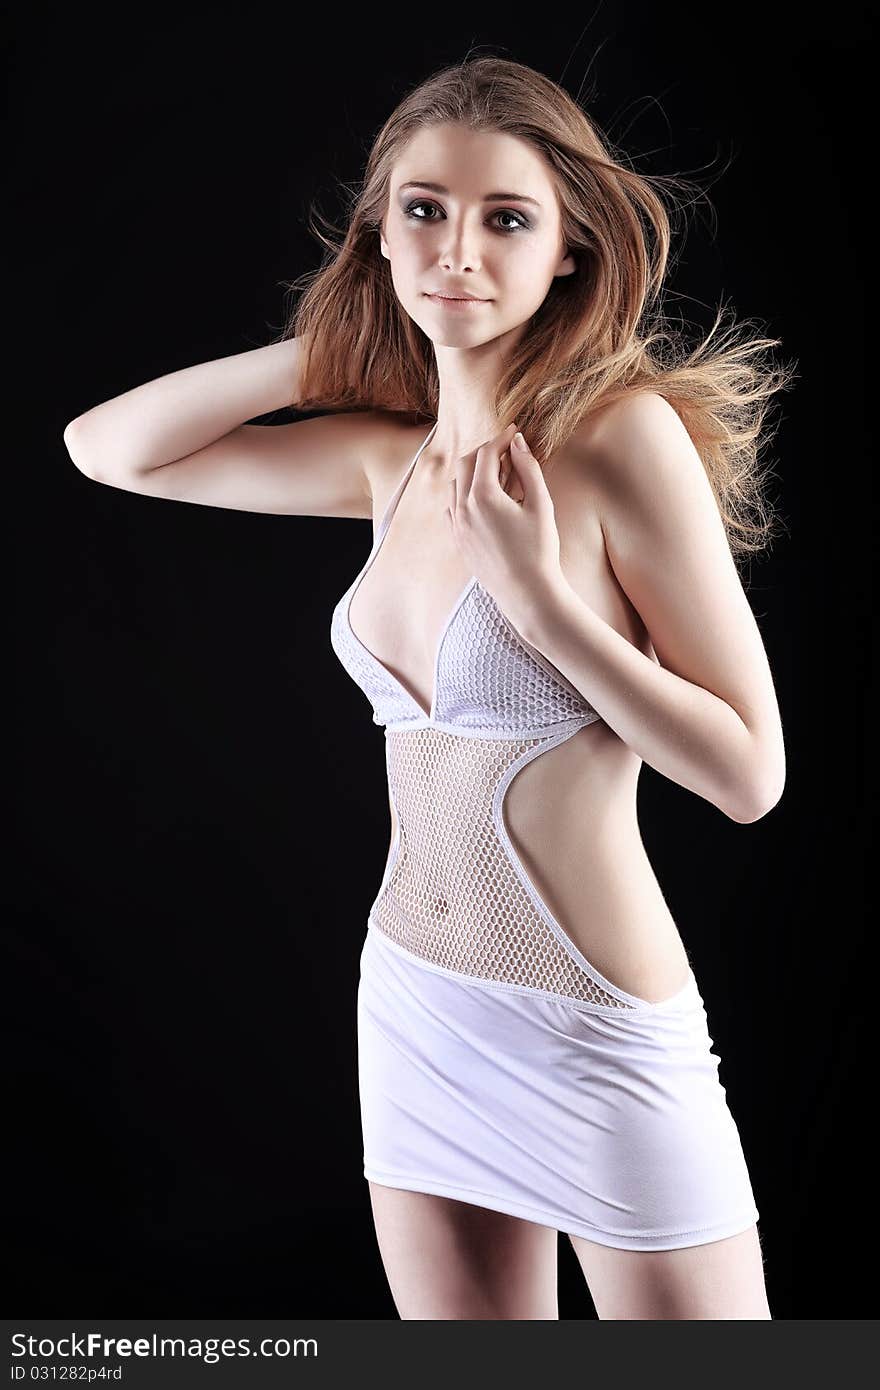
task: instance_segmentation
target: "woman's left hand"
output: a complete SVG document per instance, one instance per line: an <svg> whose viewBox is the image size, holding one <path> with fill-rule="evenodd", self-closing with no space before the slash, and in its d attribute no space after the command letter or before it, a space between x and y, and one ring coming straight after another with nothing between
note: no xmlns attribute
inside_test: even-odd
<svg viewBox="0 0 880 1390"><path fill-rule="evenodd" d="M519 448L513 440L517 427L514 422L474 452L459 459L455 477L450 481L451 501L446 513L458 547L480 584L489 592L516 627L516 615L529 609L539 595L563 580L560 559L560 540L552 501L540 465L527 447ZM519 496L519 501L506 490L508 483Z"/></svg>

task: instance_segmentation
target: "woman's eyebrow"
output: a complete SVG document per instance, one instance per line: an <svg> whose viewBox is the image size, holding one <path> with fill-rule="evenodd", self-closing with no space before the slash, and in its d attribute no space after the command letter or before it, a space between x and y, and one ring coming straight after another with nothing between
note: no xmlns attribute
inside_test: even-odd
<svg viewBox="0 0 880 1390"><path fill-rule="evenodd" d="M536 207L540 208L541 204L533 198L511 192L494 192L485 196L483 201L487 202L515 200L531 204ZM436 183L420 181L408 181L400 185L398 192L402 192L408 189L422 188L445 195L450 192L447 188Z"/></svg>

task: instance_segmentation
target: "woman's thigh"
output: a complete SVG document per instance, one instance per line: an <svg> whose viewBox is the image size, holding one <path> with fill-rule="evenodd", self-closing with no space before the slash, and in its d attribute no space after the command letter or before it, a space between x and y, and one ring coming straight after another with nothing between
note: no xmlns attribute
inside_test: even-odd
<svg viewBox="0 0 880 1390"><path fill-rule="evenodd" d="M772 1318L767 1300L763 1258L756 1224L741 1233L701 1245L665 1251L633 1251L608 1247L575 1235L569 1237L582 1267L599 1319L731 1319L764 1320Z"/></svg>
<svg viewBox="0 0 880 1390"><path fill-rule="evenodd" d="M396 1189L369 1181L370 1196L378 1244L388 1282L401 1319L558 1319L557 1289L558 1234L557 1230L471 1204L432 1194Z"/></svg>

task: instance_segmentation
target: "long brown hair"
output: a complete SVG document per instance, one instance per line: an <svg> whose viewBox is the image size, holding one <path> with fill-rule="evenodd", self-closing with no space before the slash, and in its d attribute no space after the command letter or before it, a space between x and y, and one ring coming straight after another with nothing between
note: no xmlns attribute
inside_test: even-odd
<svg viewBox="0 0 880 1390"><path fill-rule="evenodd" d="M531 67L490 55L446 66L415 86L387 119L373 142L359 189L349 191L347 229L324 235L310 215L310 228L326 248L323 265L284 285L299 298L278 340L298 335L305 341L297 410L382 410L412 414L414 421L435 419L440 391L432 342L400 306L377 232L388 203L391 172L412 136L421 128L446 123L510 134L529 142L547 161L558 192L562 235L577 264L574 274L555 278L508 361L495 391L494 408L498 421L517 421L539 463L546 463L587 415L632 391L649 389L662 394L682 419L707 471L735 560L764 549L779 524L763 489L771 470L758 463L769 400L797 375L792 365L774 366L767 352L782 340L751 335L733 322L718 335L723 308L703 341L689 350L682 331L668 321L660 304L671 244L671 220L658 189L690 186L676 176L638 174L600 136L592 120L564 89Z"/></svg>

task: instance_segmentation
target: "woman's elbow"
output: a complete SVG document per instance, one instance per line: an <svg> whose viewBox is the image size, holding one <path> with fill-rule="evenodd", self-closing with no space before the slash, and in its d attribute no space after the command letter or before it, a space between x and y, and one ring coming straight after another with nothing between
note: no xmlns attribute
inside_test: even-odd
<svg viewBox="0 0 880 1390"><path fill-rule="evenodd" d="M754 823L768 814L780 801L784 790L786 777L784 764L779 768L762 768L741 788L739 797L735 805L727 811L728 816L738 823L745 824Z"/></svg>

